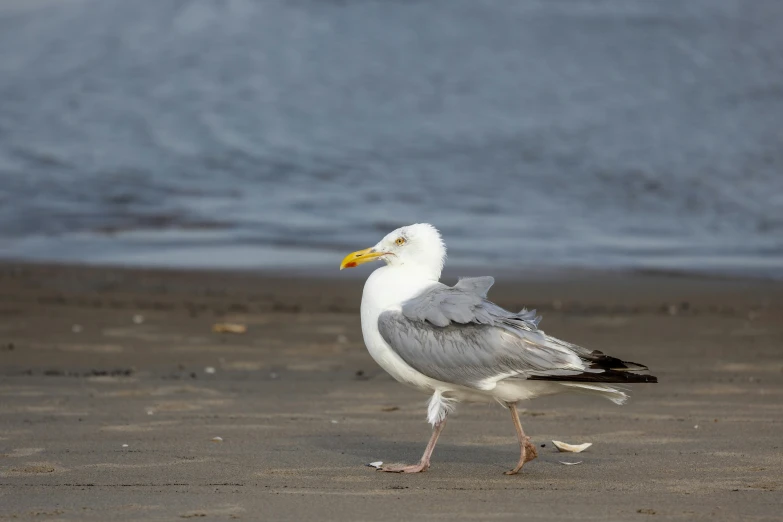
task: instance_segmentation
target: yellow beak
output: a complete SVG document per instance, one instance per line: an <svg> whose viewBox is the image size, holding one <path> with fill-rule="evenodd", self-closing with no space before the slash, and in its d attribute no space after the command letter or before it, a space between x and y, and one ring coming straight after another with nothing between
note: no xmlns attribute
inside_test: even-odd
<svg viewBox="0 0 783 522"><path fill-rule="evenodd" d="M354 252L345 257L341 263L340 270L347 268L352 268L376 259L386 254L383 252L372 251L372 247L366 249Z"/></svg>

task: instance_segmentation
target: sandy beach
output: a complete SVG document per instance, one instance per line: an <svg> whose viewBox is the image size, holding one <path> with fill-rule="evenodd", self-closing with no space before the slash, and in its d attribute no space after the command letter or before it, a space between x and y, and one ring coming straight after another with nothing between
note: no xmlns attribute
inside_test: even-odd
<svg viewBox="0 0 783 522"><path fill-rule="evenodd" d="M712 279L655 274L548 273L526 280L512 273L499 279L489 297L505 307L538 307L546 333L649 366L661 384L636 386L626 407L587 397L555 397L524 404L522 421L540 453L517 477L502 475L518 458L513 426L502 407L463 405L445 428L429 472L415 475L382 474L364 466L371 461L415 461L426 443L425 396L393 381L368 357L361 338L358 308L365 272L329 279L243 272L149 270L3 263L0 272L0 519L25 520L233 520L779 520L783 505L783 284L759 280ZM551 440L594 444L580 455L555 453ZM212 333L213 323L236 322L248 326L245 334Z"/></svg>

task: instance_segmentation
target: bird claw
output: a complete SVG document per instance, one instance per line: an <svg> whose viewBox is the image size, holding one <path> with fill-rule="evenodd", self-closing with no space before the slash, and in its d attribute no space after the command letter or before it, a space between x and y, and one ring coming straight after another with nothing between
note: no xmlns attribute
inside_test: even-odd
<svg viewBox="0 0 783 522"><path fill-rule="evenodd" d="M377 468L377 471L395 473L415 473L427 471L429 467L429 463L421 463L411 465L384 465Z"/></svg>

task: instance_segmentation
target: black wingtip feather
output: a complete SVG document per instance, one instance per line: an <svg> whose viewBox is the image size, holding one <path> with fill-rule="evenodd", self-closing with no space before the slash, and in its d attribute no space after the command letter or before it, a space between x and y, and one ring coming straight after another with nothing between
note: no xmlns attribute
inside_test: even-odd
<svg viewBox="0 0 783 522"><path fill-rule="evenodd" d="M607 355L602 352L595 350L590 353L589 356L583 358L591 363L589 368L593 369L616 370L637 371L647 371L650 369L645 365L628 361L623 361L615 357Z"/></svg>
<svg viewBox="0 0 783 522"><path fill-rule="evenodd" d="M630 373L625 371L620 371L611 370L600 373L585 373L568 376L532 376L528 378L531 380L540 380L570 382L610 383L625 383L629 384L638 383L658 383L657 377L651 375Z"/></svg>

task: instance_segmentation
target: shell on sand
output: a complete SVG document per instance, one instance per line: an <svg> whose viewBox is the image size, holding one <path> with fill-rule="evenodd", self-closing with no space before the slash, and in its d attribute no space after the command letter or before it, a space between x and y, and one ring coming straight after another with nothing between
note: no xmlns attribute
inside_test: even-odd
<svg viewBox="0 0 783 522"><path fill-rule="evenodd" d="M557 441L553 440L553 443L557 449L561 452L566 452L579 453L583 451L592 446L592 443L586 443L575 445L569 444L561 441Z"/></svg>
<svg viewBox="0 0 783 522"><path fill-rule="evenodd" d="M231 323L215 323L212 328L213 332L218 333L223 333L244 334L247 330L247 326L243 324Z"/></svg>

